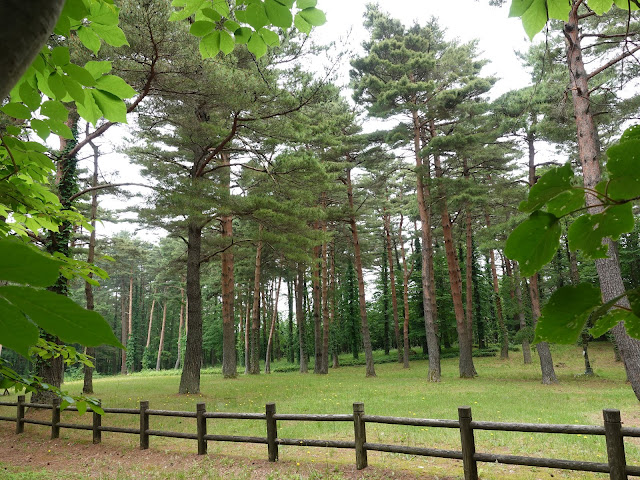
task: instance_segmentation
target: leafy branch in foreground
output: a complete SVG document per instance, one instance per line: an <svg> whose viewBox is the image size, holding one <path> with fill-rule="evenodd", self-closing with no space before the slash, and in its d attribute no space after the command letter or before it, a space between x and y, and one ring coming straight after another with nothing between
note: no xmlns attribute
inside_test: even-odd
<svg viewBox="0 0 640 480"><path fill-rule="evenodd" d="M570 251L580 250L587 259L606 258L608 246L602 242L608 237L615 241L622 234L632 231L634 226L633 204L640 196L640 172L637 167L636 155L640 150L640 126L634 126L625 131L618 144L611 146L607 151L605 178L591 191L573 184L574 174L570 164L554 168L544 174L531 189L527 200L521 203L519 210L532 214L516 228L507 239L505 254L520 263L522 274L528 276L533 275L552 259L560 244L561 228L560 219L580 214L569 226L568 235ZM586 324L593 325L590 331L594 336L600 336L623 320L630 336L640 339L640 289L630 290L603 304L600 289L586 283L557 289L544 307L536 329L536 341L553 341L559 343L575 343ZM584 193L598 197L600 204L598 213L584 213ZM625 297L629 300L630 308L618 303Z"/></svg>

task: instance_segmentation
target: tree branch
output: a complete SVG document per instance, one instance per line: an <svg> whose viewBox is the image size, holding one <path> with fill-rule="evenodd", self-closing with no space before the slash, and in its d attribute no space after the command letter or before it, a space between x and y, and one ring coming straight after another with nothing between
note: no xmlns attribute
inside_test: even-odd
<svg viewBox="0 0 640 480"><path fill-rule="evenodd" d="M635 48L624 53L613 59L591 73L587 75L587 79L589 80L606 69L617 63L627 57L633 55L635 52L640 50L640 46L636 46Z"/></svg>
<svg viewBox="0 0 640 480"><path fill-rule="evenodd" d="M149 185L137 183L131 183L130 182L126 183L104 184L89 187L71 196L69 200L71 202L75 200L81 196L94 191L109 188L114 188L124 186L140 186L148 188L155 188Z"/></svg>

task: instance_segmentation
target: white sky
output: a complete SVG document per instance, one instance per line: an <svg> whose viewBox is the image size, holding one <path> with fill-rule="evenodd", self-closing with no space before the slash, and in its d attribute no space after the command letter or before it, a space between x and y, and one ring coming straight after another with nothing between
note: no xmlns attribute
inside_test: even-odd
<svg viewBox="0 0 640 480"><path fill-rule="evenodd" d="M491 97L495 98L506 91L524 86L529 83L529 75L521 66L514 52L526 50L530 45L519 19L509 19L507 7L490 7L487 0L379 0L380 8L408 26L416 22L423 24L432 16L437 17L441 26L446 29L446 36L450 39L456 38L464 42L477 38L482 58L490 61L482 73L487 76L494 75L500 79L491 91ZM326 13L327 23L311 32L312 38L320 44L335 41L338 45L345 44L358 55L362 54L361 44L367 37L362 21L367 0L318 0L318 7ZM103 179L115 182L129 181L145 183L138 173L138 167L131 165L122 153L103 155L100 162ZM113 127L102 141L101 152L113 152L126 134L126 127ZM140 227L130 224L105 224L96 226L98 236L109 235L120 230L133 231ZM127 203L117 200L112 196L104 195L100 197L102 204L111 208L127 209ZM340 69L341 77L339 83L346 84L348 80L349 60L345 59ZM158 240L158 233L138 231L138 236L150 241ZM141 200L134 198L128 201L130 206ZM145 193L144 189L131 188L132 191Z"/></svg>

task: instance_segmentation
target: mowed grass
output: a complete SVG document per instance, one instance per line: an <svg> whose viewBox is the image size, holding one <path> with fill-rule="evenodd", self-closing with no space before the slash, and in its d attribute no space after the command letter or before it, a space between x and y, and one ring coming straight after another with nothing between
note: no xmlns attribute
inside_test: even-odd
<svg viewBox="0 0 640 480"><path fill-rule="evenodd" d="M151 409L194 411L198 402L205 402L207 411L240 412L264 412L266 403L275 401L278 413L351 413L353 402L364 402L367 414L418 418L457 419L457 406L470 405L474 420L516 422L601 425L603 408L620 409L626 426L640 427L640 406L625 378L623 365L615 362L610 344L596 343L589 348L596 377L582 377L584 366L580 347L551 347L560 384L545 387L540 382L540 369L535 353L533 365L523 365L521 352L511 352L508 360L491 357L474 359L479 376L474 379L458 379L457 358L442 361L442 383L426 383L427 361L414 361L409 370L396 363L376 365L376 378L365 378L364 367L342 367L324 375L287 373L253 376L240 375L235 380L225 380L214 370L202 374L200 395L178 395L179 374L117 376L95 379L94 388L104 406L137 408L140 400L149 400ZM605 437L476 431L476 451L606 462ZM458 450L460 446L459 432L454 429L414 427L367 424L368 442L398 444ZM461 461L369 452L369 465L428 475L462 477ZM304 422L282 421L278 425L279 438L353 440L353 424L348 422ZM303 447L280 447L280 461L329 466L354 463L354 451ZM604 475L536 468L479 464L482 479L524 478L608 478ZM264 421L210 419L207 424L209 434L266 436ZM209 455L228 455L234 458L267 459L266 446L209 442ZM195 433L195 419L151 416L151 429ZM151 448L166 451L197 452L195 441L151 437ZM102 441L120 445L124 451L138 448L138 436L104 432ZM138 416L107 414L102 425L138 427ZM640 464L640 443L635 439L626 439L626 453L629 464ZM80 442L91 442L91 432L62 430L62 438ZM47 427L27 425L26 431L48 435ZM83 386L80 381L65 384L68 391L79 392ZM65 412L62 421L80 423L76 413ZM0 407L0 415L14 414L4 407Z"/></svg>

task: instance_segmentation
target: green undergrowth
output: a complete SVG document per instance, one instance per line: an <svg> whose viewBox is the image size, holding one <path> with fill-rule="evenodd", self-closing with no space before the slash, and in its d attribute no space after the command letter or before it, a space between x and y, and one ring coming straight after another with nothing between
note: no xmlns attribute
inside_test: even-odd
<svg viewBox="0 0 640 480"><path fill-rule="evenodd" d="M490 421L602 425L602 409L620 408L625 426L640 427L640 413L638 402L626 380L623 365L615 360L609 343L594 343L590 349L595 376L585 378L581 348L572 346L551 346L560 383L546 387L540 383L540 367L533 351L533 364L523 365L522 352L512 352L506 361L493 356L474 358L478 378L459 379L457 358L443 358L441 383L427 383L426 378L428 362L412 359L410 369L402 368L393 352L388 363L376 363L376 378L366 378L362 366L331 369L328 375L321 375L277 372L252 376L240 374L236 379L226 380L213 369L201 376L201 394L178 395L179 371L168 371L156 376L141 374L99 378L94 381L95 394L105 406L137 408L141 400L149 400L151 409L195 411L196 403L205 402L207 411L246 412L264 412L266 403L275 402L278 413L351 413L353 402L363 402L367 414L417 418L456 419L458 406L470 405L474 420ZM476 431L477 451L542 457L607 462L604 437L589 436ZM459 432L453 429L396 426L369 423L366 428L368 442L431 447L458 450L460 441ZM399 468L422 474L461 476L461 467L458 461L369 452L370 465ZM348 422L305 422L279 421L277 430L280 438L353 440L353 425ZM353 465L353 451L288 446L280 448L280 460L306 464ZM533 478L607 478L602 475L480 463L483 479ZM265 421L209 419L208 433L235 435L265 436ZM266 459L266 446L209 442L209 455L235 455L239 453L248 458ZM195 433L195 419L152 416L150 429ZM195 441L152 437L151 449L196 453ZM138 448L138 436L103 433L103 442L117 442L125 450ZM106 414L102 424L138 428L138 416ZM62 430L62 438L91 443L91 432ZM629 463L640 458L640 442L628 438L626 445ZM28 424L26 430L47 436L48 429ZM75 393L81 390L82 382L68 382L65 387ZM75 413L63 412L63 421L80 422Z"/></svg>

